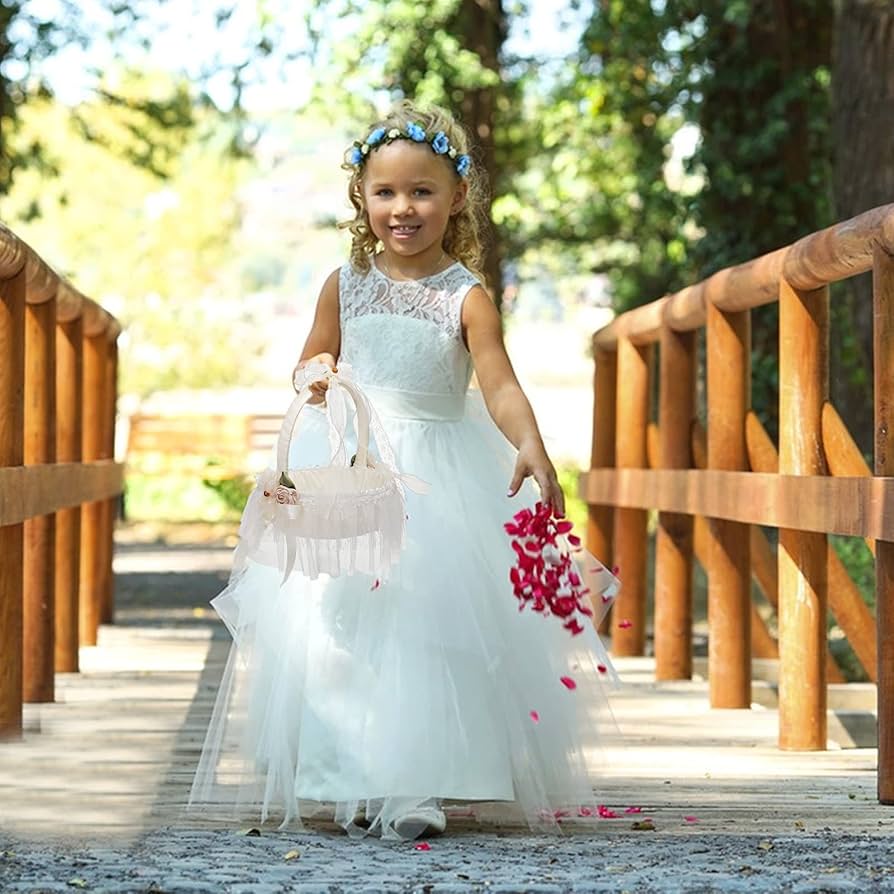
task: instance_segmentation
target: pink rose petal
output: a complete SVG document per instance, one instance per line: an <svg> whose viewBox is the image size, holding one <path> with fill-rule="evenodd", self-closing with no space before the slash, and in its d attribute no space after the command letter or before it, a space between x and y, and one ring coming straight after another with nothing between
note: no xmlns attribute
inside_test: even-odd
<svg viewBox="0 0 894 894"><path fill-rule="evenodd" d="M619 621L618 626L621 629L629 629L633 626L632 622L628 619L623 619Z"/></svg>
<svg viewBox="0 0 894 894"><path fill-rule="evenodd" d="M597 810L598 816L602 818L618 818L619 814L610 809L604 805L598 805Z"/></svg>
<svg viewBox="0 0 894 894"><path fill-rule="evenodd" d="M379 579L375 579L370 589L372 591L376 590L380 587L381 583Z"/></svg>
<svg viewBox="0 0 894 894"><path fill-rule="evenodd" d="M415 850L420 851L427 851L431 850L431 845L426 842L423 842L415 845Z"/></svg>
<svg viewBox="0 0 894 894"><path fill-rule="evenodd" d="M591 807L583 806L578 807L578 815L582 817L588 817L593 816L594 812Z"/></svg>
<svg viewBox="0 0 894 894"><path fill-rule="evenodd" d="M616 576L616 577L619 575L620 569L618 565L616 565L612 567L612 574Z"/></svg>
<svg viewBox="0 0 894 894"><path fill-rule="evenodd" d="M626 808L624 812L626 814L638 814L642 813L642 808L637 806L632 806Z"/></svg>
<svg viewBox="0 0 894 894"><path fill-rule="evenodd" d="M540 722L540 714L536 710L532 710L528 713L530 717L535 724Z"/></svg>
<svg viewBox="0 0 894 894"><path fill-rule="evenodd" d="M576 681L572 678L568 676L560 676L560 682L568 689L574 691L577 687Z"/></svg>
<svg viewBox="0 0 894 894"><path fill-rule="evenodd" d="M692 815L688 815L683 817L684 821L691 824L698 823L699 821L698 817Z"/></svg>

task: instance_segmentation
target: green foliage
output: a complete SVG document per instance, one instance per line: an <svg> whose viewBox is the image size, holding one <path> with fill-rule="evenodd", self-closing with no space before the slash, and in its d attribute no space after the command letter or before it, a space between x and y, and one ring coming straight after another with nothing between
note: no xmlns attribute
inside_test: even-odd
<svg viewBox="0 0 894 894"><path fill-rule="evenodd" d="M194 129L161 127L145 134L158 149L163 178L148 165L130 163L124 143L129 139L133 108L151 100L152 95L183 92L183 85L169 85L170 77L155 73L129 79L127 89L131 101L123 107L101 98L78 107L78 118L96 123L106 136L103 140L85 139L66 108L49 100L34 101L22 111L19 141L41 134L46 154L60 170L56 178L30 167L22 172L0 206L4 220L89 295L108 308L122 321L122 391L144 395L158 389L250 384L255 376L252 360L261 351L263 335L250 306L242 303L234 242L241 221L236 191L248 172L247 163L217 150ZM212 110L194 113L198 128L207 131L226 126Z"/></svg>
<svg viewBox="0 0 894 894"><path fill-rule="evenodd" d="M828 223L830 215L829 71L834 14L832 0L789 0L784 3L669 0L667 10L683 35L678 67L680 95L688 117L700 128L701 139L690 162L691 170L704 176L704 185L692 199L693 221L704 234L694 252L701 276L765 253Z"/></svg>
<svg viewBox="0 0 894 894"><path fill-rule="evenodd" d="M142 475L128 474L125 480L125 516L128 521L232 521L238 519L238 512L216 493L204 485L203 481L195 476L173 475Z"/></svg>
<svg viewBox="0 0 894 894"><path fill-rule="evenodd" d="M875 567L873 554L863 540L859 538L832 535L829 539L840 559L859 590L862 597L871 610L875 610Z"/></svg>
<svg viewBox="0 0 894 894"><path fill-rule="evenodd" d="M587 509L586 505L579 495L579 485L578 480L582 470L571 464L558 466L557 471L560 485L565 496L566 516L574 525L575 531L583 540L585 536L587 520Z"/></svg>
<svg viewBox="0 0 894 894"><path fill-rule="evenodd" d="M519 255L531 244L546 245L569 264L608 275L614 306L619 310L645 303L683 285L690 273L688 260L692 235L687 229L685 183L672 183L669 168L673 139L685 122L675 102L674 86L662 40L669 27L666 14L656 11L648 0L630 3L598 3L582 38L579 57L568 64L553 87L529 97L525 125L533 130L535 147L525 172L516 180L516 193L495 207L495 217L506 233L512 254Z"/></svg>
<svg viewBox="0 0 894 894"><path fill-rule="evenodd" d="M242 475L224 478L204 478L202 483L218 497L225 507L234 514L239 515L244 508L247 500L254 486L254 480L251 476ZM213 467L216 463L209 461L209 466Z"/></svg>

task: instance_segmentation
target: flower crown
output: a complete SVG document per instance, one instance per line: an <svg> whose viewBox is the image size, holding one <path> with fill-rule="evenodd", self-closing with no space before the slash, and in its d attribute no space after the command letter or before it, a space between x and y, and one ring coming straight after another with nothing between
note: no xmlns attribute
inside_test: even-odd
<svg viewBox="0 0 894 894"><path fill-rule="evenodd" d="M458 175L464 177L468 174L471 164L470 155L460 153L453 147L444 131L438 131L430 137L418 123L412 122L406 125L406 129L378 127L371 132L363 142L355 141L347 153L346 160L349 165L360 168L373 148L403 139L418 143L427 143L436 155L445 155L451 160Z"/></svg>

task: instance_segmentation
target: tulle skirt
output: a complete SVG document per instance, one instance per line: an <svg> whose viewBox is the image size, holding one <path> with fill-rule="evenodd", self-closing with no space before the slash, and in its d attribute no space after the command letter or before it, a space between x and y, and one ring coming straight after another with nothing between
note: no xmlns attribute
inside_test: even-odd
<svg viewBox="0 0 894 894"><path fill-rule="evenodd" d="M505 497L515 454L485 413L480 397L471 392L459 419L407 410L398 394L370 396L395 451L399 468L430 483L428 495L407 494L406 543L399 562L382 582L365 575L309 579L295 572L284 581L278 570L237 549L230 585L211 602L233 639L190 796L190 808L281 820L284 825L327 811L351 834L397 838L394 821L418 805L449 801L466 803L483 817L555 830L557 818L594 812L600 745L612 725L607 698L615 675L601 641L589 624L581 635L571 636L559 619L519 609L507 576L515 558L502 524L538 496L529 483L513 500ZM326 462L327 443L323 413L313 409L293 441L290 467ZM610 594L615 578L602 571L597 589ZM594 609L606 604L595 591Z"/></svg>

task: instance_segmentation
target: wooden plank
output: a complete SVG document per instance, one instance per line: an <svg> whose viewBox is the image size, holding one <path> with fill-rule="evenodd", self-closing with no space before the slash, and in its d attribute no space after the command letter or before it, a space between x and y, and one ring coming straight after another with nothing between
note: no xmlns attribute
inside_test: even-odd
<svg viewBox="0 0 894 894"><path fill-rule="evenodd" d="M77 672L79 667L78 630L81 518L81 510L80 504L57 510L56 518L55 639L55 671L60 672ZM56 323L56 395L57 413L56 444L57 462L79 463L82 455L82 371L83 327L82 320L79 316L74 319Z"/></svg>
<svg viewBox="0 0 894 894"><path fill-rule="evenodd" d="M23 518L4 520L0 512L0 738L18 738L22 729L22 628ZM22 464L24 457L24 369L25 295L26 275L23 264L11 278L0 281L0 472L4 471L3 466ZM0 502L9 490L0 484ZM0 224L0 238L4 231Z"/></svg>
<svg viewBox="0 0 894 894"><path fill-rule="evenodd" d="M707 304L732 312L750 309L776 300L778 283L782 275L796 288L811 290L871 269L874 250L878 247L894 254L894 203L869 210L858 216L802 238L791 246L779 249L740 265L720 271L707 280L622 314L593 336L593 346L612 351L623 337L638 345L650 344L658 340L662 321L678 331L695 330L705 325Z"/></svg>
<svg viewBox="0 0 894 894"><path fill-rule="evenodd" d="M803 532L796 527L781 528L778 552L780 678L779 687L779 747L790 750L822 750L826 748L826 674L828 594L827 577L827 542L825 532ZM825 475L826 469L822 446L822 408L828 396L829 287L811 291L797 290L783 279L780 284L780 339L779 356L780 428L779 472L803 476Z"/></svg>
<svg viewBox="0 0 894 894"><path fill-rule="evenodd" d="M614 548L622 582L620 593L613 607L611 631L613 653L617 655L643 655L645 646L647 553L647 512L637 509L623 508L615 511ZM620 467L640 468L646 465L646 432L649 413L649 365L651 352L649 348L640 348L625 340L618 346L617 397L616 463Z"/></svg>
<svg viewBox="0 0 894 894"><path fill-rule="evenodd" d="M693 518L687 514L659 513L656 540L655 579L655 637L656 679L689 679L692 675L692 582ZM665 327L661 333L659 389L659 450L658 465L663 468L689 468L692 462L690 442L692 422L695 415L695 339L693 333L677 333Z"/></svg>
<svg viewBox="0 0 894 894"><path fill-rule="evenodd" d="M894 477L854 478L795 476L713 470L628 469L594 469L581 475L583 497L588 503L702 515L745 523L894 541Z"/></svg>
<svg viewBox="0 0 894 894"><path fill-rule="evenodd" d="M50 702L54 701L55 655L55 515L51 512L26 520L24 531L23 606L23 697L25 702ZM55 367L56 332L56 304L54 295L40 304L29 304L26 309L25 366L24 463L31 464L54 463L56 458L55 407L56 372Z"/></svg>
<svg viewBox="0 0 894 894"><path fill-rule="evenodd" d="M100 623L113 624L114 616L114 580L112 566L114 547L113 541L115 520L117 516L118 499L109 498L104 501L102 516L100 569L101 573L99 584L100 604ZM105 376L102 442L102 454L100 458L109 460L114 458L118 384L118 355L117 342L109 339L105 356Z"/></svg>
<svg viewBox="0 0 894 894"><path fill-rule="evenodd" d="M879 248L875 253L873 270L875 474L885 476L894 475L894 255ZM891 537L877 537L887 541L876 545L876 602L879 670L878 675L878 799L885 804L894 804L894 544Z"/></svg>
<svg viewBox="0 0 894 894"><path fill-rule="evenodd" d="M26 519L50 513L62 508L78 505L115 496L123 491L124 465L110 460L100 460L81 464L63 463L27 466L0 467L0 526L20 523Z"/></svg>
<svg viewBox="0 0 894 894"><path fill-rule="evenodd" d="M829 604L832 612L847 638L870 680L876 680L876 635L875 622L865 602L831 544L827 544L827 568ZM778 574L775 558L763 532L752 526L751 547L754 576L768 600L774 607L778 609ZM747 434L748 446L752 469L758 472L778 472L778 455L774 445L757 417L752 414L748 419ZM841 674L830 652L826 663L827 677L832 682L840 680ZM825 442L826 434L827 412L832 406L826 402L823 408L823 437ZM847 474L846 467L839 467L840 474Z"/></svg>
<svg viewBox="0 0 894 894"><path fill-rule="evenodd" d="M711 542L708 559L709 678L712 708L749 708L751 699L751 579L748 529L726 518L712 516L710 523ZM748 467L745 433L746 416L750 408L750 361L751 339L750 312L726 313L709 304L707 318L707 456L709 470L740 470Z"/></svg>
<svg viewBox="0 0 894 894"><path fill-rule="evenodd" d="M617 355L613 352L596 351L594 357L594 398L591 449L591 467L613 467L615 463L616 425ZM610 569L613 565L613 539L614 511L612 507L590 505L588 509L586 540L587 549ZM600 632L608 634L610 619L607 615L599 625ZM602 606L594 606L594 614L598 619L602 614Z"/></svg>

